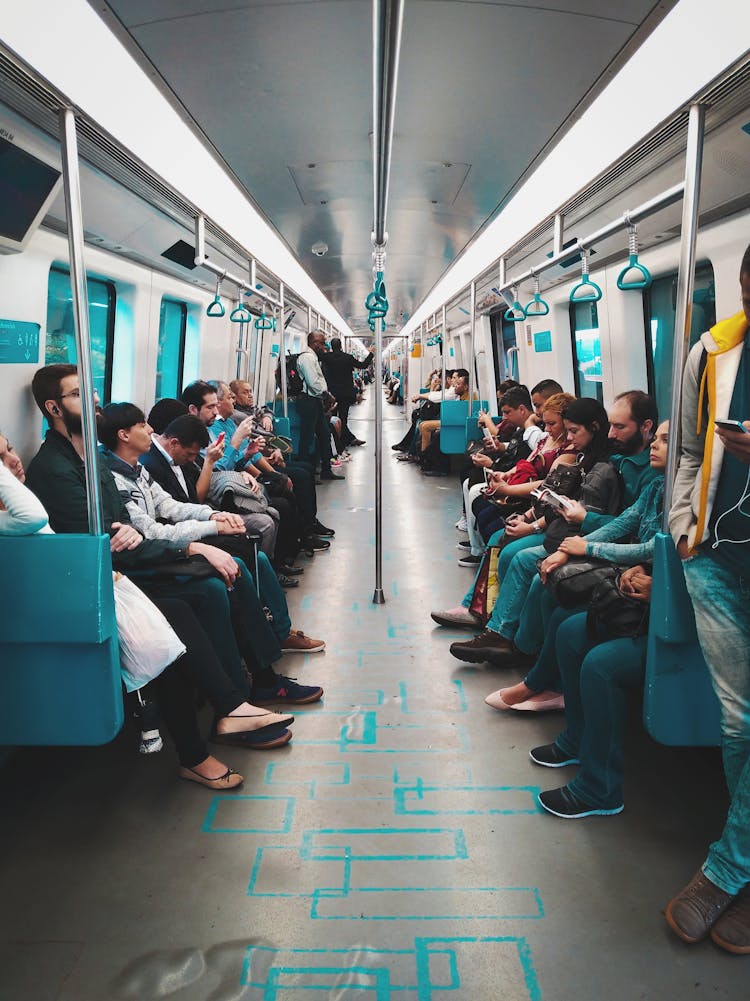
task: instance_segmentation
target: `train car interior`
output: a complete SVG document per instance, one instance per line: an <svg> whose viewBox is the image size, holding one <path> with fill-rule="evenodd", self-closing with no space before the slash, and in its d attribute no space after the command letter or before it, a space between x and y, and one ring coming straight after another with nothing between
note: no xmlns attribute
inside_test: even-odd
<svg viewBox="0 0 750 1001"><path fill-rule="evenodd" d="M746 760L749 627L737 610L748 597L747 491L719 517L710 508L740 486L750 459L740 438L750 423L750 354L742 345L750 318L750 8L729 0L543 0L27 0L0 12L0 803L0 1001L355 1001L599 1001L745 1000L750 946L750 764ZM601 609L601 588L565 605L565 569L592 560L633 615L620 633ZM705 636L710 561L738 585L713 648ZM598 654L608 685L593 714L580 675ZM594 732L609 748L593 794ZM698 902L695 934L679 915L687 895ZM731 418L712 452L708 428Z"/></svg>

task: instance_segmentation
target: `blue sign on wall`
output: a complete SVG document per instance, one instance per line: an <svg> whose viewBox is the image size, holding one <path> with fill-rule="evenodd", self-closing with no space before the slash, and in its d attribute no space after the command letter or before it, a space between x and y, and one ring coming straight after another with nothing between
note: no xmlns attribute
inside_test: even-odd
<svg viewBox="0 0 750 1001"><path fill-rule="evenodd" d="M38 364L39 358L40 324L34 323L4 319L0 319L0 364L18 363L25 364Z"/></svg>
<svg viewBox="0 0 750 1001"><path fill-rule="evenodd" d="M534 351L538 353L545 352L551 352L552 350L551 331L542 331L534 333Z"/></svg>

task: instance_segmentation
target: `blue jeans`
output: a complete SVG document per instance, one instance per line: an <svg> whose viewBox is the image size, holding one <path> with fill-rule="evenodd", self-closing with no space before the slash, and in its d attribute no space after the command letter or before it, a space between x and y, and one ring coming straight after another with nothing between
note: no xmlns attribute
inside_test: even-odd
<svg viewBox="0 0 750 1001"><path fill-rule="evenodd" d="M725 774L731 802L724 830L719 840L711 845L702 870L709 879L727 893L736 894L750 882L750 568L747 575L739 577L704 554L699 553L683 564L687 586L694 606L698 637L721 708L722 728L722 751Z"/></svg>
<svg viewBox="0 0 750 1001"><path fill-rule="evenodd" d="M647 637L607 639L604 632L598 640L589 639L586 626L586 613L578 613L562 622L557 630L557 652L565 700L566 729L558 736L555 743L564 752L580 759L581 767L577 776L568 784L568 788L588 804L601 809L612 809L622 805L624 708L626 689L641 684L644 676Z"/></svg>
<svg viewBox="0 0 750 1001"><path fill-rule="evenodd" d="M513 640L518 629L522 611L537 572L537 562L548 555L543 546L535 545L516 553L512 559L503 579L487 628L509 640Z"/></svg>
<svg viewBox="0 0 750 1001"><path fill-rule="evenodd" d="M504 547L500 554L497 568L498 580L502 582L514 556L526 548L539 545L539 540L541 536L537 534L528 536L515 540ZM462 600L463 607L469 608L476 583L481 567L480 567L470 588ZM495 546L500 544L504 534L504 530L499 530L489 538L488 546Z"/></svg>

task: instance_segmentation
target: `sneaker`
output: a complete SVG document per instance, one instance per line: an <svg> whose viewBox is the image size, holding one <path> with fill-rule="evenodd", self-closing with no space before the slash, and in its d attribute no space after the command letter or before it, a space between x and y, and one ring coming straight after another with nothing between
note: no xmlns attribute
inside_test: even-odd
<svg viewBox="0 0 750 1001"><path fill-rule="evenodd" d="M355 447L363 446L367 443L363 440L357 439L353 439L349 444Z"/></svg>
<svg viewBox="0 0 750 1001"><path fill-rule="evenodd" d="M624 808L623 804L615 808L603 809L593 807L583 801L566 786L560 788L548 791L540 792L538 796L538 802L547 812L564 819L579 819L595 815L604 816L620 814Z"/></svg>
<svg viewBox="0 0 750 1001"><path fill-rule="evenodd" d="M303 548L306 550L312 549L314 551L325 551L329 549L331 545L330 541L313 534L306 537L303 541Z"/></svg>
<svg viewBox="0 0 750 1001"><path fill-rule="evenodd" d="M482 625L481 620L466 608L459 606L459 607L443 611L439 611L431 612L431 617L438 625L450 627L477 629Z"/></svg>
<svg viewBox="0 0 750 1001"><path fill-rule="evenodd" d="M467 551L471 552L471 543L467 540L463 540L456 543L456 548Z"/></svg>
<svg viewBox="0 0 750 1001"><path fill-rule="evenodd" d="M333 469L340 469L340 468L342 464L340 458L336 457L338 458L332 460L330 464L332 470Z"/></svg>
<svg viewBox="0 0 750 1001"><path fill-rule="evenodd" d="M665 913L667 922L674 932L685 942L693 944L704 940L723 913L728 910L735 897L722 890L703 874L700 869L687 886L668 903Z"/></svg>
<svg viewBox="0 0 750 1001"><path fill-rule="evenodd" d="M159 729L159 711L156 702L150 699L144 699L138 694L139 701L133 715L139 726L140 732L139 753L144 754L159 753L163 748L163 743Z"/></svg>
<svg viewBox="0 0 750 1001"><path fill-rule="evenodd" d="M478 568L482 560L481 555L473 555L469 553L469 554L463 557L458 560L458 565L465 567Z"/></svg>
<svg viewBox="0 0 750 1001"><path fill-rule="evenodd" d="M295 588L299 586L299 580L282 572L277 572L278 581L282 588L287 589Z"/></svg>
<svg viewBox="0 0 750 1001"><path fill-rule="evenodd" d="M462 515L458 522L456 522L455 527L459 532L465 532L468 530L468 526L466 517Z"/></svg>
<svg viewBox="0 0 750 1001"><path fill-rule="evenodd" d="M458 659L472 663L482 663L488 661L492 663L499 661L504 662L514 649L513 644L498 633L485 629L471 640L452 643L449 649L451 654Z"/></svg>
<svg viewBox="0 0 750 1001"><path fill-rule="evenodd" d="M304 568L292 563L283 563L281 569L282 573L288 576L299 576L304 574Z"/></svg>
<svg viewBox="0 0 750 1001"><path fill-rule="evenodd" d="M315 702L320 700L324 693L322 687L300 685L294 680L277 674L275 686L271 687L252 687L250 692L249 701L254 705L264 705L280 703L285 704L306 704Z"/></svg>
<svg viewBox="0 0 750 1001"><path fill-rule="evenodd" d="M163 748L163 743L159 729L154 730L141 731L139 747L139 753L144 754L151 754L160 752Z"/></svg>
<svg viewBox="0 0 750 1001"><path fill-rule="evenodd" d="M711 938L714 943L726 951L736 954L750 954L750 887L745 887L716 922L713 926L711 932Z"/></svg>
<svg viewBox="0 0 750 1001"><path fill-rule="evenodd" d="M321 538L331 538L335 536L335 531L332 529L325 526L316 518L312 524L312 533Z"/></svg>
<svg viewBox="0 0 750 1001"><path fill-rule="evenodd" d="M280 645L283 653L291 653L295 652L310 653L324 651L326 643L322 640L314 639L306 636L304 632L300 630L292 630L289 635Z"/></svg>
<svg viewBox="0 0 750 1001"><path fill-rule="evenodd" d="M542 745L532 749L529 754L530 759L535 763L545 767L556 768L580 764L580 759L561 750L555 742L547 745Z"/></svg>
<svg viewBox="0 0 750 1001"><path fill-rule="evenodd" d="M347 478L332 469L322 472L320 477L321 481L343 481Z"/></svg>

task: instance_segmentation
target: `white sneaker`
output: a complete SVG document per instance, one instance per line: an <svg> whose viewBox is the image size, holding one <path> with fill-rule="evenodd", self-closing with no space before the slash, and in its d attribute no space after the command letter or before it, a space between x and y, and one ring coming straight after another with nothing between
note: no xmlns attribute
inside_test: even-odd
<svg viewBox="0 0 750 1001"><path fill-rule="evenodd" d="M467 518L463 515L455 525L455 528L460 532L466 532L468 529Z"/></svg>

